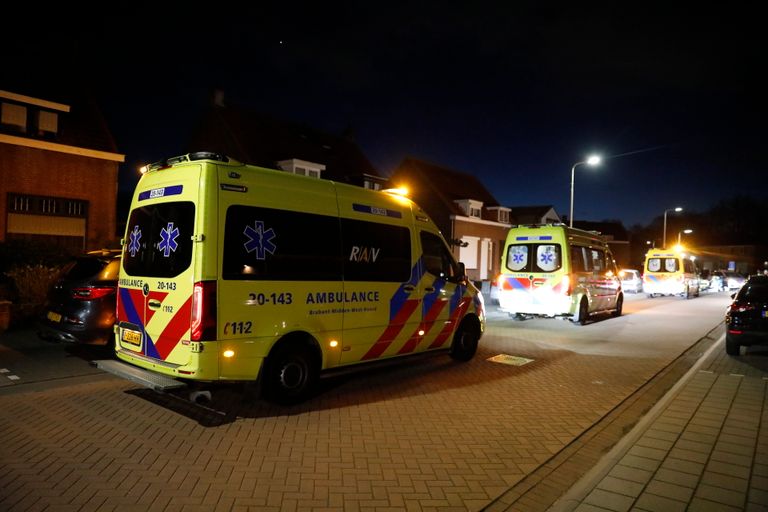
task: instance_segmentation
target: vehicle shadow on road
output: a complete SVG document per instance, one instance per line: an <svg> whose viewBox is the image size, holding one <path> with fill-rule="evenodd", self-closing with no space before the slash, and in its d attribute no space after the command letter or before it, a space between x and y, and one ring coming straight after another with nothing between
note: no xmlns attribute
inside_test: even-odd
<svg viewBox="0 0 768 512"><path fill-rule="evenodd" d="M487 361L499 352L483 346L469 363L457 363L444 354L439 354L357 372L321 378L314 394L304 402L294 405L277 405L264 400L254 385L216 384L208 388L211 392L211 400L202 404L196 404L189 400L190 389L177 390L161 393L146 389L131 389L127 393L158 405L195 421L203 427L216 427L233 422L240 418L259 418L300 415L315 411L345 408L358 405L439 393L447 389L473 386L495 380L514 378L528 372L535 372L563 357L567 357L568 352L563 352L557 357L538 360L523 366L514 366Z"/></svg>

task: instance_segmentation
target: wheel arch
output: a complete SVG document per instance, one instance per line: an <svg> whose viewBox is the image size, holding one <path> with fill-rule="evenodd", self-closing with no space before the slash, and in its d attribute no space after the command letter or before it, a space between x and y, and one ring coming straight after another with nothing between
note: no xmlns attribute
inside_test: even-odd
<svg viewBox="0 0 768 512"><path fill-rule="evenodd" d="M270 349L266 359L269 360L270 356L287 346L293 345L308 348L313 355L314 360L320 370L328 366L325 360L325 356L321 348L319 343L315 337L306 331L293 331L282 336L276 341Z"/></svg>

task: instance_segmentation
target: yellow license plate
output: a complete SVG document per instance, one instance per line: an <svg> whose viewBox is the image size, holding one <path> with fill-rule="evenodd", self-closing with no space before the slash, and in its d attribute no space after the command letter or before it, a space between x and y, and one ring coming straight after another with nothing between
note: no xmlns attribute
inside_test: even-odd
<svg viewBox="0 0 768 512"><path fill-rule="evenodd" d="M123 329L122 332L122 338L121 336L122 341L138 346L141 345L141 333L133 330Z"/></svg>
<svg viewBox="0 0 768 512"><path fill-rule="evenodd" d="M63 315L50 311L48 312L47 313L47 319L52 321L55 322L61 322L62 316Z"/></svg>

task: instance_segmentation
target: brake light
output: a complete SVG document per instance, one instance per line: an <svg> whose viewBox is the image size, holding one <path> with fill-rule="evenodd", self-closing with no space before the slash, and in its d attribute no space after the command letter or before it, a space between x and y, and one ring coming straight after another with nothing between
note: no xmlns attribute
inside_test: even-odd
<svg viewBox="0 0 768 512"><path fill-rule="evenodd" d="M729 311L732 312L737 312L741 313L742 312L751 311L755 309L755 306L750 304L738 303L732 303L729 307Z"/></svg>
<svg viewBox="0 0 768 512"><path fill-rule="evenodd" d="M563 295L570 296L572 293L571 284L571 280L569 275L564 275L562 280L561 283L561 291L565 294Z"/></svg>
<svg viewBox="0 0 768 512"><path fill-rule="evenodd" d="M216 307L216 281L202 281L194 284L192 303L191 336L191 341L207 341L216 339L217 330Z"/></svg>
<svg viewBox="0 0 768 512"><path fill-rule="evenodd" d="M115 293L115 287L82 287L72 289L71 297L76 300L89 300L98 299Z"/></svg>

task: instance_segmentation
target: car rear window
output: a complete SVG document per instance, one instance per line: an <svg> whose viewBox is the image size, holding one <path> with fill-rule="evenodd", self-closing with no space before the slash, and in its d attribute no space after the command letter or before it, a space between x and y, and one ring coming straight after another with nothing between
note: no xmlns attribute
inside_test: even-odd
<svg viewBox="0 0 768 512"><path fill-rule="evenodd" d="M194 218L195 208L193 202L167 202L136 208L131 212L128 224L128 231L123 249L123 266L128 275L147 277L175 277L188 268L191 262L192 252L192 237L194 233Z"/></svg>
<svg viewBox="0 0 768 512"><path fill-rule="evenodd" d="M739 299L740 299L752 302L768 302L768 283L762 282L756 282L750 283L748 282L741 290L739 294Z"/></svg>
<svg viewBox="0 0 768 512"><path fill-rule="evenodd" d="M78 258L66 267L64 273L64 278L71 280L81 280L91 278L100 273L107 265L108 261L96 258L82 257L84 258Z"/></svg>

